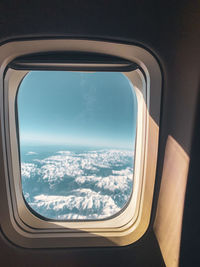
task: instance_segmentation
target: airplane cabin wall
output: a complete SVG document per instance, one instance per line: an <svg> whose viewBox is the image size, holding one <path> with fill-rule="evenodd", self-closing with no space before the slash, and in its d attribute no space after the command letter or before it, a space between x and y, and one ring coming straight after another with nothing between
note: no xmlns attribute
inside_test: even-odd
<svg viewBox="0 0 200 267"><path fill-rule="evenodd" d="M151 224L145 235L137 242L126 247L100 248L48 249L28 249L20 248L9 242L1 231L0 236L0 260L3 266L66 266L144 266L150 266L159 267L164 266L163 257L155 234L153 230L153 224L156 214L156 209L159 192L167 141L170 135L177 142L189 157L191 156L191 149L198 92L199 88L199 74L200 34L199 30L200 20L200 1L188 1L184 0L178 1L129 0L125 1L107 0L91 1L87 0L63 1L38 1L13 0L0 2L0 44L16 39L57 37L68 38L82 38L98 40L104 40L137 44L143 46L156 56L160 64L163 76L161 119L157 174ZM2 179L4 169L1 168L0 174ZM181 247L181 258L184 247L184 242ZM0 163L2 167L2 157Z"/></svg>

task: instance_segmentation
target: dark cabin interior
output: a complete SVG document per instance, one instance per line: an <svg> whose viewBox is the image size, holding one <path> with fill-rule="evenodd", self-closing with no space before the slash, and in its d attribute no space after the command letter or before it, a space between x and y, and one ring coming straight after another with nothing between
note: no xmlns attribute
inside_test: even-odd
<svg viewBox="0 0 200 267"><path fill-rule="evenodd" d="M8 240L4 233L0 231L0 263L1 267L28 266L75 266L140 266L144 267L179 266L200 266L199 251L199 206L200 196L199 192L200 132L200 1L165 1L143 0L107 1L103 0L91 1L34 1L0 1L0 45L16 40L59 38L98 40L137 45L143 47L152 53L159 63L162 73L162 90L159 143L153 204L150 224L145 234L136 242L130 245L122 247L107 247L32 249L19 247ZM176 158L176 153L170 150L170 137L177 142L189 160L189 172L185 169L178 173L183 166L182 159ZM172 158L175 165L173 170L177 170L177 174L173 172L171 184L168 180L169 162L166 157ZM4 175L2 152L2 139L0 140L0 148L1 180ZM166 154L166 146L169 150ZM180 204L176 208L176 203Z"/></svg>

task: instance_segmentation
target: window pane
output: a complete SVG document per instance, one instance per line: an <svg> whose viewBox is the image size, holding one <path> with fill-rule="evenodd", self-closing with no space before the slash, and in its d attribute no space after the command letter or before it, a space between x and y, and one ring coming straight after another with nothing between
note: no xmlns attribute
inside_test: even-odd
<svg viewBox="0 0 200 267"><path fill-rule="evenodd" d="M133 86L124 74L117 72L96 72L92 73L82 72L52 71L31 71L26 76L19 87L17 98L17 108L18 112L22 191L27 204L37 213L49 219L64 220L92 220L105 219L118 213L124 208L130 199L132 193L133 183L134 151L136 130L137 108L137 101Z"/></svg>

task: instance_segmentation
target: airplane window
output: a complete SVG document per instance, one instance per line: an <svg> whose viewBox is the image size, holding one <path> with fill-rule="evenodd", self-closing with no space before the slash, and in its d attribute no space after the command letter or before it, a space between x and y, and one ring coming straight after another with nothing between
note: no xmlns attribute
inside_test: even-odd
<svg viewBox="0 0 200 267"><path fill-rule="evenodd" d="M39 71L30 71L24 78L19 87L16 102L18 121L22 192L27 206L37 214L48 219L59 220L99 220L106 219L117 214L124 209L130 200L134 184L133 178L137 112L137 101L135 91L132 84L124 74L119 72Z"/></svg>
<svg viewBox="0 0 200 267"><path fill-rule="evenodd" d="M159 131L162 75L157 60L143 48L129 44L77 39L41 39L9 42L0 47L1 55L0 61L2 66L1 75L2 128L1 128L5 174L1 182L3 187L2 198L4 208L1 212L2 222L1 227L7 238L18 246L28 248L55 248L124 246L134 243L144 235L150 223L156 171Z"/></svg>

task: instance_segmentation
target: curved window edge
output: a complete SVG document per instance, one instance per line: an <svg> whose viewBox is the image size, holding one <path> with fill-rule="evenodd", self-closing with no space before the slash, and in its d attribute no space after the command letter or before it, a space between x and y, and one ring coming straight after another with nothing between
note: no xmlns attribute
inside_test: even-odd
<svg viewBox="0 0 200 267"><path fill-rule="evenodd" d="M5 208L1 211L1 222L2 230L9 239L16 244L25 247L69 247L102 246L119 246L131 244L140 238L145 232L149 224L153 197L157 157L158 143L161 88L161 74L158 64L152 55L144 49L137 46L96 41L78 40L36 40L34 41L23 41L8 43L0 47L0 54L2 55L0 59L1 65L0 73L1 77L1 120L4 156L5 179L2 179L2 185L5 189L5 193L2 197L3 204ZM20 178L16 127L15 122L15 102L16 90L27 71L9 69L5 72L7 65L17 57L28 54L50 51L67 51L88 52L103 53L114 56L121 57L136 63L143 70L143 74L139 69L127 72L123 72L132 83L136 91L138 105L137 132L135 156L134 179L134 184L132 197L130 202L126 209L120 214L114 218L103 221L87 222L48 222L40 219L32 214L25 206L20 189L19 182Z"/></svg>

